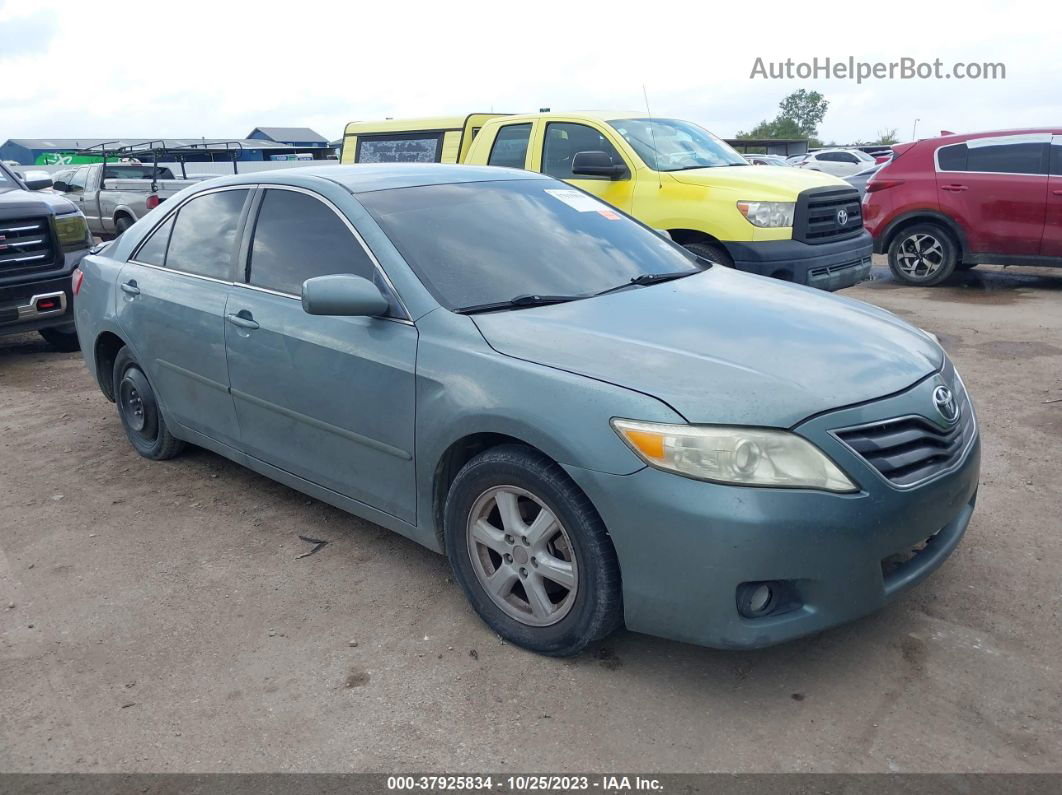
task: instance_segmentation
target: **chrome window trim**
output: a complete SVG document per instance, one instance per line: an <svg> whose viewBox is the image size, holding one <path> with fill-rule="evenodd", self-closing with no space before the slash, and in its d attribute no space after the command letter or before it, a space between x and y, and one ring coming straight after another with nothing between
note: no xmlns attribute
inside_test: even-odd
<svg viewBox="0 0 1062 795"><path fill-rule="evenodd" d="M301 297L293 294L282 292L243 282L233 282L232 286L259 292L291 300L298 301L301 305ZM374 316L374 319L395 322L411 326L415 325L411 319L386 316Z"/></svg>
<svg viewBox="0 0 1062 795"><path fill-rule="evenodd" d="M331 210L349 230L368 257L374 269L382 278L404 314L405 318L391 318L385 317L380 319L403 320L412 323L410 319L412 317L401 296L374 253L356 228L339 208L327 198L318 193L303 187L262 182L257 184L258 190L285 190L307 195L322 203ZM285 297L293 298L302 301L300 296L255 285L248 282L236 282L236 286L242 286ZM249 237L248 258L248 265L252 265L253 241L253 226ZM254 219L254 226L257 226L258 216ZM251 271L249 267L245 272L249 275ZM261 213L261 206L258 207L258 215Z"/></svg>
<svg viewBox="0 0 1062 795"><path fill-rule="evenodd" d="M143 262L130 258L127 263L133 264L163 272L186 276L210 282L227 286L234 286L236 282L223 280L199 274L192 273L171 268Z"/></svg>

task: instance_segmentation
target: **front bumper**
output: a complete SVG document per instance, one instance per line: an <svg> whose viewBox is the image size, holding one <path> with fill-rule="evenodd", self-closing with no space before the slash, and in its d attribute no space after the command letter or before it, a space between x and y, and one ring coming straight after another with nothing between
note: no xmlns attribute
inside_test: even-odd
<svg viewBox="0 0 1062 795"><path fill-rule="evenodd" d="M794 240L761 241L755 242L727 241L725 245L737 269L761 275L781 277L797 283L829 291L834 291L857 284L869 278L871 268L872 238L864 229L858 236L834 243L809 244Z"/></svg>
<svg viewBox="0 0 1062 795"><path fill-rule="evenodd" d="M940 380L927 379L898 396L813 418L793 429L820 445L860 486L859 493L837 494L794 489L748 488L700 482L649 468L623 477L569 467L565 468L595 504L608 528L620 562L626 625L632 630L717 648L754 648L775 644L832 627L870 613L935 571L955 549L967 527L975 505L980 465L980 442L976 436L951 468L914 488L897 488L828 431L873 420L907 415L927 399L926 391ZM745 618L738 610L738 592L743 583L776 582L792 589L791 608L758 618ZM916 555L894 568L892 558L919 547L931 539Z"/></svg>

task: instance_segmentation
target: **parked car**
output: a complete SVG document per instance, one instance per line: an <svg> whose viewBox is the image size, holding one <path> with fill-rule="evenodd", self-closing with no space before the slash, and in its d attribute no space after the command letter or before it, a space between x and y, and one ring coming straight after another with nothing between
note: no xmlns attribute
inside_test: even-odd
<svg viewBox="0 0 1062 795"><path fill-rule="evenodd" d="M943 136L895 146L895 157L870 180L864 200L865 219L877 252L887 253L891 270L897 279L906 284L937 285L958 269L969 269L983 262L1062 267L1062 128L1045 128Z"/></svg>
<svg viewBox="0 0 1062 795"><path fill-rule="evenodd" d="M881 168L881 164L877 163L866 169L844 179L859 191L860 197L864 196L866 192L866 186L868 182Z"/></svg>
<svg viewBox="0 0 1062 795"><path fill-rule="evenodd" d="M840 177L850 176L874 164L876 159L859 150L853 149L827 149L809 153L795 164L800 168L817 171Z"/></svg>
<svg viewBox="0 0 1062 795"><path fill-rule="evenodd" d="M752 165L788 166L790 165L784 157L778 155L760 154L747 154L743 157Z"/></svg>
<svg viewBox="0 0 1062 795"><path fill-rule="evenodd" d="M542 113L469 117L463 133L439 130L455 120L388 121L385 132L372 132L368 123L348 124L342 162L380 162L405 159L411 150L421 151L424 159L526 169L562 179L663 232L698 255L737 269L833 291L866 280L871 268L871 242L862 227L858 193L840 180L787 168L761 167L754 169L728 144L695 124L675 119L649 119L621 113ZM389 148L396 139L404 147L400 152ZM462 155L476 124L481 125Z"/></svg>
<svg viewBox="0 0 1062 795"><path fill-rule="evenodd" d="M71 308L71 273L91 244L85 218L72 203L48 190L52 183L47 174L29 173L30 178L24 181L5 165L0 164L0 336L37 330L51 345L62 351L77 350L77 341Z"/></svg>
<svg viewBox="0 0 1062 795"><path fill-rule="evenodd" d="M974 508L979 474L979 438L972 405L957 372L933 337L872 306L713 265L583 191L537 173L493 167L398 164L301 169L233 176L189 188L133 226L105 252L84 259L74 308L86 364L117 411L132 446L147 459L169 459L191 442L448 555L457 581L480 616L501 637L540 653L570 655L624 623L633 630L710 646L744 648L781 642L867 614L934 571L959 543Z"/></svg>
<svg viewBox="0 0 1062 795"><path fill-rule="evenodd" d="M151 164L97 163L57 172L53 179L53 188L75 203L84 214L93 235L104 236L121 234L148 211L196 180L175 178L169 167L156 167Z"/></svg>

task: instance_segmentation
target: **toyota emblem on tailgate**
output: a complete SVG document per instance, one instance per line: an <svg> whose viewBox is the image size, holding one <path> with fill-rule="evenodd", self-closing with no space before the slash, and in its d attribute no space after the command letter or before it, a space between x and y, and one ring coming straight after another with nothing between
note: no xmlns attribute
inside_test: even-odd
<svg viewBox="0 0 1062 795"><path fill-rule="evenodd" d="M848 213L846 209L842 208L837 211L836 216L836 220L839 226L843 226L847 224L848 220Z"/></svg>
<svg viewBox="0 0 1062 795"><path fill-rule="evenodd" d="M947 387L942 385L935 388L933 395L933 401L939 413L947 422L952 423L957 420L959 413L959 409L954 397L953 392Z"/></svg>

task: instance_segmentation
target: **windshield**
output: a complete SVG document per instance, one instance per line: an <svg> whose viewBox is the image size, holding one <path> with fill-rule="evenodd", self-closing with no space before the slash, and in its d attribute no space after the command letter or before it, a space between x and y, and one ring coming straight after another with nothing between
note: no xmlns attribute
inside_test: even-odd
<svg viewBox="0 0 1062 795"><path fill-rule="evenodd" d="M686 121L671 119L621 119L608 122L630 145L649 168L659 171L674 171L697 168L748 165L744 158L726 143L701 127Z"/></svg>
<svg viewBox="0 0 1062 795"><path fill-rule="evenodd" d="M648 274L699 272L702 268L691 254L593 197L558 181L541 178L409 187L356 194L428 289L442 305L454 311L530 296L588 297Z"/></svg>
<svg viewBox="0 0 1062 795"><path fill-rule="evenodd" d="M19 185L15 182L14 178L7 169L5 165L0 164L0 192L5 192L11 190L18 189Z"/></svg>

